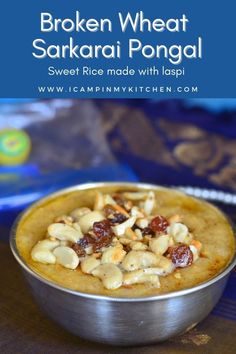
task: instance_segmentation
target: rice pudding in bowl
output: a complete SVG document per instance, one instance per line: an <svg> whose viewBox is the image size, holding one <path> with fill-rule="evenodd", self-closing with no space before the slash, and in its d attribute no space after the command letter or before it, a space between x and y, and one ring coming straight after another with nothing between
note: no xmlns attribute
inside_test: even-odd
<svg viewBox="0 0 236 354"><path fill-rule="evenodd" d="M16 230L16 246L25 263L36 273L42 277L65 288L84 293L123 298L136 298L160 295L194 287L213 278L224 270L231 261L235 252L235 242L232 228L225 216L215 207L204 201L193 198L175 190L144 185L120 184L97 185L93 187L88 185L85 189L77 189L60 194L56 194L34 205L21 219Z"/></svg>

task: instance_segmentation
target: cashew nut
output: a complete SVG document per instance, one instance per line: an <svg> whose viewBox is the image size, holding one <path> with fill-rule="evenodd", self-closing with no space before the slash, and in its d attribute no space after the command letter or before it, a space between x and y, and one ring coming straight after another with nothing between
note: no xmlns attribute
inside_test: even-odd
<svg viewBox="0 0 236 354"><path fill-rule="evenodd" d="M160 255L161 256L157 256L157 265L158 267L163 269L164 273L167 274L171 273L174 269L175 267L171 260L165 257Z"/></svg>
<svg viewBox="0 0 236 354"><path fill-rule="evenodd" d="M193 262L195 262L199 257L198 249L193 245L190 245L189 247L193 255Z"/></svg>
<svg viewBox="0 0 236 354"><path fill-rule="evenodd" d="M151 251L157 254L162 255L166 252L169 246L169 244L170 236L166 235L162 235L157 238L154 238L150 239L149 244L149 248L150 246Z"/></svg>
<svg viewBox="0 0 236 354"><path fill-rule="evenodd" d="M130 239L131 240L135 240L137 239L137 235L130 227L126 229L125 233L125 237Z"/></svg>
<svg viewBox="0 0 236 354"><path fill-rule="evenodd" d="M157 257L154 253L146 251L139 251L131 250L125 257L122 263L123 270L130 271L149 267L156 266L158 262L158 258Z"/></svg>
<svg viewBox="0 0 236 354"><path fill-rule="evenodd" d="M60 246L70 246L70 242L68 241L60 241Z"/></svg>
<svg viewBox="0 0 236 354"><path fill-rule="evenodd" d="M87 233L92 226L93 226L94 222L98 222L104 220L104 215L99 211L92 211L82 216L79 220L79 224L83 233Z"/></svg>
<svg viewBox="0 0 236 354"><path fill-rule="evenodd" d="M48 264L55 264L56 262L56 257L53 255L52 250L58 246L59 246L60 242L57 240L53 240L46 239L39 241L33 248L31 252L31 256L33 260L41 263Z"/></svg>
<svg viewBox="0 0 236 354"><path fill-rule="evenodd" d="M144 216L144 215L139 209L137 206L136 206L132 207L132 208L130 212L131 216L136 216L138 218L143 218Z"/></svg>
<svg viewBox="0 0 236 354"><path fill-rule="evenodd" d="M116 246L108 248L108 249L104 251L102 255L101 262L102 264L109 263L118 264L122 261L126 254L127 253L123 250L123 246L121 244L117 244Z"/></svg>
<svg viewBox="0 0 236 354"><path fill-rule="evenodd" d="M102 280L102 282L105 288L110 289L115 289L119 288L122 284L123 279L123 275L120 269L115 265L110 263L106 263L99 266L92 271L92 274Z"/></svg>
<svg viewBox="0 0 236 354"><path fill-rule="evenodd" d="M78 221L82 216L88 214L86 213L92 212L90 211L92 210L87 207L82 207L80 208L74 209L70 214L71 217L76 221Z"/></svg>
<svg viewBox="0 0 236 354"><path fill-rule="evenodd" d="M148 194L148 196L144 203L144 211L146 215L150 215L151 214L155 204L155 195L153 191L150 191Z"/></svg>
<svg viewBox="0 0 236 354"><path fill-rule="evenodd" d="M183 242L187 241L189 232L187 226L181 223L175 222L171 224L167 229L168 234L174 238L175 242L183 243Z"/></svg>
<svg viewBox="0 0 236 354"><path fill-rule="evenodd" d="M119 242L123 245L127 245L131 243L132 241L132 240L128 238L123 237L119 239Z"/></svg>
<svg viewBox="0 0 236 354"><path fill-rule="evenodd" d="M55 248L53 252L53 253L56 258L56 262L65 267L65 268L74 269L79 265L79 259L76 253L72 248L64 246L60 246L56 248Z"/></svg>
<svg viewBox="0 0 236 354"><path fill-rule="evenodd" d="M107 194L105 195L104 196L104 204L106 205L107 204L112 205L116 205L116 201L108 194Z"/></svg>
<svg viewBox="0 0 236 354"><path fill-rule="evenodd" d="M101 192L96 192L94 207L94 210L102 210L104 206L104 198Z"/></svg>
<svg viewBox="0 0 236 354"><path fill-rule="evenodd" d="M73 218L70 216L66 215L62 215L60 216L56 218L55 218L54 222L57 223L64 223L68 225L72 225L73 221Z"/></svg>
<svg viewBox="0 0 236 354"><path fill-rule="evenodd" d="M154 274L145 274L145 270L143 269L144 270L139 270L128 272L130 273L125 273L123 279L123 284L125 285L129 285L141 283L151 283L152 286L159 288L160 286L159 278L158 275Z"/></svg>
<svg viewBox="0 0 236 354"><path fill-rule="evenodd" d="M135 200L143 200L147 197L147 193L145 192L126 192L123 194L126 199Z"/></svg>
<svg viewBox="0 0 236 354"><path fill-rule="evenodd" d="M93 246L91 245L87 245L89 246L85 247L86 254L89 255L93 254Z"/></svg>
<svg viewBox="0 0 236 354"><path fill-rule="evenodd" d="M149 268L143 269L144 273L147 274L162 276L164 276L170 273L171 272L167 272L167 270L163 268L159 267L153 267Z"/></svg>
<svg viewBox="0 0 236 354"><path fill-rule="evenodd" d="M81 270L85 273L91 274L91 273L94 269L100 265L100 260L97 259L92 256L89 256L81 261Z"/></svg>
<svg viewBox="0 0 236 354"><path fill-rule="evenodd" d="M77 228L77 230L73 227L65 224L59 223L52 223L48 228L48 234L52 237L54 237L60 240L65 241L70 241L74 243L75 243L84 236L83 235Z"/></svg>
<svg viewBox="0 0 236 354"><path fill-rule="evenodd" d="M143 237L142 233L140 229L135 229L134 231L136 235L137 239L138 240L142 240L143 238Z"/></svg>
<svg viewBox="0 0 236 354"><path fill-rule="evenodd" d="M133 205L132 201L128 200L129 201L124 201L124 206L127 211L130 211Z"/></svg>
<svg viewBox="0 0 236 354"><path fill-rule="evenodd" d="M127 228L133 228L131 227L135 224L136 218L134 215L133 217L131 217L122 223L117 225L113 227L112 226L113 232L114 232L116 236L120 236L124 235Z"/></svg>
<svg viewBox="0 0 236 354"><path fill-rule="evenodd" d="M136 220L136 224L139 228L143 229L147 227L149 223L147 218L139 218Z"/></svg>
<svg viewBox="0 0 236 354"><path fill-rule="evenodd" d="M130 244L130 246L132 250L143 251L147 250L148 247L142 242L136 241L132 241Z"/></svg>
<svg viewBox="0 0 236 354"><path fill-rule="evenodd" d="M81 228L78 222L76 222L72 224L72 226L77 232L78 230L79 235L80 233L80 238L83 238L84 235L82 233Z"/></svg>

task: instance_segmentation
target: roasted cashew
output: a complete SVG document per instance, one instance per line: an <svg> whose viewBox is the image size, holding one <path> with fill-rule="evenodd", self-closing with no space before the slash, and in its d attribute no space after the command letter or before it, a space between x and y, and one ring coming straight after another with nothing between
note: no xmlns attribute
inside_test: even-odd
<svg viewBox="0 0 236 354"><path fill-rule="evenodd" d="M70 226L71 226L73 222L73 218L70 216L66 215L62 215L60 216L56 218L55 218L54 222L57 223L64 223Z"/></svg>
<svg viewBox="0 0 236 354"><path fill-rule="evenodd" d="M102 210L104 207L104 198L102 193L97 191L95 197L94 210Z"/></svg>
<svg viewBox="0 0 236 354"><path fill-rule="evenodd" d="M87 207L83 207L75 209L70 213L70 215L75 221L78 221L82 216L87 214L87 213L91 212L91 209Z"/></svg>
<svg viewBox="0 0 236 354"><path fill-rule="evenodd" d="M137 201L135 200L144 200L147 196L147 192L126 192L123 194L126 199Z"/></svg>
<svg viewBox="0 0 236 354"><path fill-rule="evenodd" d="M150 191L148 194L148 196L144 203L144 207L143 208L146 215L150 215L151 214L155 204L155 195L153 191Z"/></svg>
<svg viewBox="0 0 236 354"><path fill-rule="evenodd" d="M135 229L134 231L136 235L138 241L139 240L143 240L143 236L142 233L140 229Z"/></svg>
<svg viewBox="0 0 236 354"><path fill-rule="evenodd" d="M171 224L167 229L168 234L174 238L175 242L182 243L187 241L188 240L188 236L189 232L187 226L183 224L178 222L175 222Z"/></svg>
<svg viewBox="0 0 236 354"><path fill-rule="evenodd" d="M149 223L148 219L146 218L139 218L136 220L136 224L139 228L143 229L147 227Z"/></svg>
<svg viewBox="0 0 236 354"><path fill-rule="evenodd" d="M124 270L129 271L146 268L149 267L156 266L158 262L158 258L157 257L154 253L146 251L137 251L131 250L125 257L122 263L122 266Z"/></svg>
<svg viewBox="0 0 236 354"><path fill-rule="evenodd" d="M110 205L116 205L116 201L108 194L103 195L101 192L97 192L95 198L94 210L101 210L103 209L105 205L109 204Z"/></svg>
<svg viewBox="0 0 236 354"><path fill-rule="evenodd" d="M74 222L72 225L73 228L77 231L78 231L79 235L80 233L80 238L83 238L84 235L82 233L81 228L78 222Z"/></svg>
<svg viewBox="0 0 236 354"><path fill-rule="evenodd" d="M143 270L145 274L149 274L153 275L164 276L170 273L171 272L167 272L167 270L163 268L159 267L149 267L151 268L147 268Z"/></svg>
<svg viewBox="0 0 236 354"><path fill-rule="evenodd" d="M136 218L143 218L144 216L144 215L139 209L137 206L133 206L130 212L131 216L136 216Z"/></svg>
<svg viewBox="0 0 236 354"><path fill-rule="evenodd" d="M132 230L133 229L129 227L129 229L128 227L125 231L125 233L124 237L129 239L132 240L137 240L137 234Z"/></svg>
<svg viewBox="0 0 236 354"><path fill-rule="evenodd" d="M154 274L147 274L145 273L145 269L141 269L143 270L138 270L129 272L124 274L123 279L123 284L125 285L129 285L141 283L151 283L151 285L156 287L159 288L160 286L159 278L158 275Z"/></svg>
<svg viewBox="0 0 236 354"><path fill-rule="evenodd" d="M110 289L115 289L119 288L122 284L123 279L123 275L121 271L116 265L107 263L99 266L92 271L92 274L97 277L101 279L103 284L105 288Z"/></svg>
<svg viewBox="0 0 236 354"><path fill-rule="evenodd" d="M108 204L111 205L116 205L116 201L108 194L105 194L104 197L104 205Z"/></svg>
<svg viewBox="0 0 236 354"><path fill-rule="evenodd" d="M158 268L162 268L165 274L167 274L171 273L174 269L175 267L171 260L165 257L160 255L161 256L157 256L158 261L157 262L157 266Z"/></svg>
<svg viewBox="0 0 236 354"><path fill-rule="evenodd" d="M132 250L140 251L144 251L147 250L148 246L147 248L147 245L142 242L138 241L131 241L130 245L129 245Z"/></svg>
<svg viewBox="0 0 236 354"><path fill-rule="evenodd" d="M107 263L118 264L122 261L126 254L127 253L123 250L123 246L121 244L117 244L117 245L113 247L109 247L108 249L104 251L102 255L101 262L103 264Z"/></svg>
<svg viewBox="0 0 236 354"><path fill-rule="evenodd" d="M199 257L199 253L197 249L194 245L190 245L189 247L193 255L193 262L195 262Z"/></svg>
<svg viewBox="0 0 236 354"><path fill-rule="evenodd" d="M72 248L65 246L59 246L53 250L53 253L56 258L56 262L66 268L73 269L77 268L77 267L79 264L79 259L76 253Z"/></svg>
<svg viewBox="0 0 236 354"><path fill-rule="evenodd" d="M57 239L64 241L70 241L74 243L75 243L84 236L83 235L77 228L77 230L73 227L65 224L59 223L52 223L48 228L48 232L49 236L54 237Z"/></svg>
<svg viewBox="0 0 236 354"><path fill-rule="evenodd" d="M81 264L81 270L85 273L91 274L91 273L95 268L99 266L101 262L97 259L92 256L89 256L82 260L80 266Z"/></svg>
<svg viewBox="0 0 236 354"><path fill-rule="evenodd" d="M121 237L119 240L119 242L123 245L127 245L131 243L133 241L130 239L125 237Z"/></svg>
<svg viewBox="0 0 236 354"><path fill-rule="evenodd" d="M131 227L135 224L136 218L134 215L133 217L131 217L122 223L112 227L113 231L114 232L116 236L120 236L124 235L127 228L133 228Z"/></svg>
<svg viewBox="0 0 236 354"><path fill-rule="evenodd" d="M83 233L87 233L89 230L89 229L93 227L94 222L99 222L103 220L104 220L104 215L99 211L93 211L84 215L80 218L78 222L80 226Z"/></svg>
<svg viewBox="0 0 236 354"><path fill-rule="evenodd" d="M152 252L153 252L156 254L163 255L167 250L169 246L170 236L166 235L165 235L158 236L160 237L150 239L149 244L149 246Z"/></svg>
<svg viewBox="0 0 236 354"><path fill-rule="evenodd" d="M48 264L55 264L56 262L56 257L53 255L52 250L59 246L60 242L57 240L44 239L44 240L39 241L33 248L31 252L31 256L33 260L41 263Z"/></svg>

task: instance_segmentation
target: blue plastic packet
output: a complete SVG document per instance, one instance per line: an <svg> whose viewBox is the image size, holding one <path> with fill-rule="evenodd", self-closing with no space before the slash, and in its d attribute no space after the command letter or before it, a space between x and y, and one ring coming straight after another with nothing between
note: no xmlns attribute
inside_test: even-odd
<svg viewBox="0 0 236 354"><path fill-rule="evenodd" d="M185 105L188 107L197 107L204 108L210 111L218 113L218 112L236 110L236 99L232 99L228 98L225 99L221 98L219 99L191 99L185 100Z"/></svg>
<svg viewBox="0 0 236 354"><path fill-rule="evenodd" d="M105 181L129 181L134 182L138 180L133 171L128 166L115 164L101 167L76 170L58 170L51 173L42 173L38 171L36 166L32 165L21 166L16 168L5 168L0 169L0 226L9 227L17 215L19 213L30 204L46 195L63 188L81 183ZM8 174L8 179L4 178L4 174Z"/></svg>

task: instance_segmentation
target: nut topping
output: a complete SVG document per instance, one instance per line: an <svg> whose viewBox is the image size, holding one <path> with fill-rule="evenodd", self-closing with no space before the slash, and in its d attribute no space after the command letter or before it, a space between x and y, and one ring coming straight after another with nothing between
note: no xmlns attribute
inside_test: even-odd
<svg viewBox="0 0 236 354"><path fill-rule="evenodd" d="M127 220L127 216L122 213L118 211L111 205L107 204L106 206L105 204L104 211L105 215L109 221L110 223L110 225L115 226L113 225L119 224Z"/></svg>
<svg viewBox="0 0 236 354"><path fill-rule="evenodd" d="M167 229L167 228L169 225L169 224L168 220L164 217L160 215L159 215L152 219L152 220L149 225L150 229L154 232L161 234L162 233L166 233Z"/></svg>
<svg viewBox="0 0 236 354"><path fill-rule="evenodd" d="M71 248L75 251L78 256L78 257L82 257L86 255L86 251L85 250L79 243L76 243L72 245Z"/></svg>
<svg viewBox="0 0 236 354"><path fill-rule="evenodd" d="M180 267L181 268L186 267L192 264L193 262L193 254L189 246L185 245L179 245L181 246L177 246L170 248L169 252L172 262L176 267Z"/></svg>
<svg viewBox="0 0 236 354"><path fill-rule="evenodd" d="M158 197L154 191L125 191L113 195L97 192L94 199L94 206L92 210L85 205L75 209L68 215L63 215L56 218L53 223L49 226L44 240L39 241L32 249L31 254L32 259L36 262L52 265L57 263L71 271L78 268L84 273L101 280L104 287L111 290L123 286L128 288L135 284L144 284L148 286L157 288L161 286L160 277L166 276L178 269L179 278L181 279L181 268L189 266L193 263L198 261L203 246L199 240L194 239L194 235L189 232L189 228L182 222L182 218L178 215L168 215L168 220L165 216L153 214L158 204Z"/></svg>

